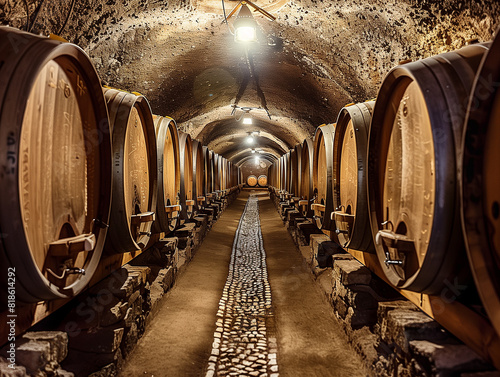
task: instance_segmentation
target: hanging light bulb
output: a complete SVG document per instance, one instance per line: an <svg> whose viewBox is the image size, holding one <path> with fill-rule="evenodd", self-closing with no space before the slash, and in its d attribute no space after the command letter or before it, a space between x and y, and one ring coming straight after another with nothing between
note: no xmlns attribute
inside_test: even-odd
<svg viewBox="0 0 500 377"><path fill-rule="evenodd" d="M247 125L252 125L253 123L252 117L251 117L249 113L245 113L247 114L243 115L242 122L242 124Z"/></svg>
<svg viewBox="0 0 500 377"><path fill-rule="evenodd" d="M233 24L235 29L234 38L236 42L244 42L244 43L257 41L257 24L252 15L250 10L244 1L243 1L239 12Z"/></svg>
<svg viewBox="0 0 500 377"><path fill-rule="evenodd" d="M252 149L251 152L252 154L257 152L254 150L256 149Z"/></svg>
<svg viewBox="0 0 500 377"><path fill-rule="evenodd" d="M254 137L251 135L250 135L246 138L246 142L249 144L253 144L254 142Z"/></svg>

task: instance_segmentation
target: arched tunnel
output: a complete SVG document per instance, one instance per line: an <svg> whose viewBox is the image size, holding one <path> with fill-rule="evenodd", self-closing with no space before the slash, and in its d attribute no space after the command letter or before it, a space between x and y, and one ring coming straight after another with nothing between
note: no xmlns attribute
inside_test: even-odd
<svg viewBox="0 0 500 377"><path fill-rule="evenodd" d="M8 376L12 356L24 368L15 375L60 376L226 376L426 376L497 377L500 355L498 307L483 309L484 293L449 278L438 292L411 292L400 287L393 291L387 278L378 276L381 269L373 265L377 254L372 250L365 254L342 249L335 234L316 229L317 214L304 216L304 228L295 217L302 218L300 199L270 181L269 189L243 187L248 176L271 176L285 154L307 139L312 141L319 126L334 124L344 106L377 99L384 80L393 67L494 40L500 23L500 3L495 0L257 0L253 2L231 0L0 0L0 24L42 36L53 34L81 47L89 57L103 86L145 96L153 114L174 119L177 128L239 169L241 180L208 214L205 219L175 230L175 241L164 236L148 257L131 252L127 260L111 261L97 268L101 278L115 271L108 280L93 280L76 302L50 301L29 306L18 305L19 319L8 339L0 343L0 376ZM251 259L248 275L257 282L244 297L261 295L263 311L246 316L241 325L226 308L226 299L247 284L231 272L224 286L228 265L235 270L239 260ZM235 41L235 24L241 6L250 8L257 27L256 40L249 43ZM253 274L266 263L266 257L238 253L240 241L246 247L257 238L256 255L266 248L271 289L265 273ZM248 352L241 350L225 340L227 328L247 331ZM405 243L408 231L402 231L382 240L388 244ZM164 328L172 334L149 347L145 343ZM10 78L2 78L2 64L10 58L3 55L0 59L0 84L8 85ZM282 254L282 248L299 250L295 259ZM383 268L400 262L387 253ZM270 291L283 308L271 309ZM498 201L493 203L493 222L498 220ZM496 275L498 256L488 262ZM2 306L0 321L12 320ZM261 329L266 333L264 344L258 342ZM0 217L0 252L4 235ZM329 332L334 325L342 329L333 335ZM465 220L456 214L455 226ZM168 349L169 358L156 349ZM203 257L202 247L213 253ZM252 351L262 345L261 355ZM491 240L498 240L490 227ZM330 265L320 265L324 256ZM249 115L251 124L242 122ZM16 343L15 352L7 348ZM165 358L172 362L161 366Z"/></svg>

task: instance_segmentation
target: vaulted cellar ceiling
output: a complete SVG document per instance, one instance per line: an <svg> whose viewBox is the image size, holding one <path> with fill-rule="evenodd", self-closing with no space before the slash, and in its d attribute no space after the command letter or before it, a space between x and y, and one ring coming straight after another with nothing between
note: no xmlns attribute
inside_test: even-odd
<svg viewBox="0 0 500 377"><path fill-rule="evenodd" d="M492 37L500 19L500 5L495 1L469 1L459 0L437 1L295 0L255 0L257 4L276 16L276 21L271 21L255 13L259 28L259 42L246 49L234 41L229 27L223 21L222 1L216 0L174 0L170 1L136 0L87 0L68 2L57 0L0 0L0 23L25 28L27 10L30 16L29 28L34 32L46 34L62 30L61 36L83 47L92 58L102 80L111 86L144 94L149 100L154 113L173 117L180 128L232 161L240 164L250 160L254 148L270 161L307 137L312 137L318 125L335 122L338 112L345 104L374 98L386 73L401 61L421 58L462 47L471 40L487 41ZM245 127L237 120L241 115L241 109L232 114L234 103L242 107L267 108L270 116L262 109L251 110L255 125ZM239 1L225 0L226 12L230 11ZM257 132L252 145L246 142L249 132Z"/></svg>

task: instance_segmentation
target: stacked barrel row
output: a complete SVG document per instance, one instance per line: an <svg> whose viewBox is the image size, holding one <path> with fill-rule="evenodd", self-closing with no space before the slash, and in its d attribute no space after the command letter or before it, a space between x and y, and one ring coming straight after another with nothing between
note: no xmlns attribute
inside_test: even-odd
<svg viewBox="0 0 500 377"><path fill-rule="evenodd" d="M397 288L434 295L448 292L450 285L462 287L457 300L472 300L476 286L492 324L500 335L500 176L500 93L497 88L500 77L500 36L491 43L470 45L459 50L400 65L392 69L384 79L376 100L345 106L340 112L335 123L319 126L312 140L307 139L279 158L268 170L271 195L284 206L294 207L308 221L345 249L377 256L378 264L372 269Z"/></svg>
<svg viewBox="0 0 500 377"><path fill-rule="evenodd" d="M88 284L99 264L103 253L110 255L144 250L161 237L167 235L214 203L221 203L227 195L238 190L239 168L178 129L174 119L152 115L148 101L140 94L102 87L91 61L83 51L75 45L37 36L6 27L0 27L0 134L0 191L0 260L2 267L2 303L13 297L20 301L33 302L74 296ZM7 270L16 274L15 288L7 278Z"/></svg>

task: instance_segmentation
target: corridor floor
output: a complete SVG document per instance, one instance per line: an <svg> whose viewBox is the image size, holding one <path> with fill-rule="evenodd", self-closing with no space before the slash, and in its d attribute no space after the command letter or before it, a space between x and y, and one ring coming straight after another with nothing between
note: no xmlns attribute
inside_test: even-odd
<svg viewBox="0 0 500 377"><path fill-rule="evenodd" d="M265 190L244 190L222 215L207 236L193 259L178 279L175 286L162 302L158 312L128 359L121 373L121 377L144 376L203 377L212 375L215 365L221 373L213 375L258 376L312 376L367 376L361 360L348 344L346 337L338 325L331 309L311 277ZM248 282L252 286L257 286L254 298L256 311L261 306L266 320L243 309L238 311L247 313L248 318L231 319L233 312L229 311L230 321L221 315L222 305L227 302L228 286L241 287L240 283L235 285L233 266L231 259L234 238L250 194L258 197L258 213L251 209L238 234L243 234L240 244L252 248L245 236L253 232L247 229L258 229L258 224L248 226L248 221L258 223L253 215L259 214L264 258L259 259L260 247L256 248L256 257L249 257L252 261L250 274L256 282ZM259 337L255 341L255 348L262 350L262 355L249 351L239 358L224 358L220 354L220 334L229 326L239 325L249 322L247 330ZM244 366L251 366L248 360L258 365L257 360L264 360L269 364L266 369L244 370ZM227 365L223 373L219 366L222 358ZM231 370L232 363L240 364L240 371ZM240 308L240 304L231 301L231 309ZM239 331L231 331L239 337ZM268 303L272 298L272 308ZM262 267L255 269L256 264Z"/></svg>

